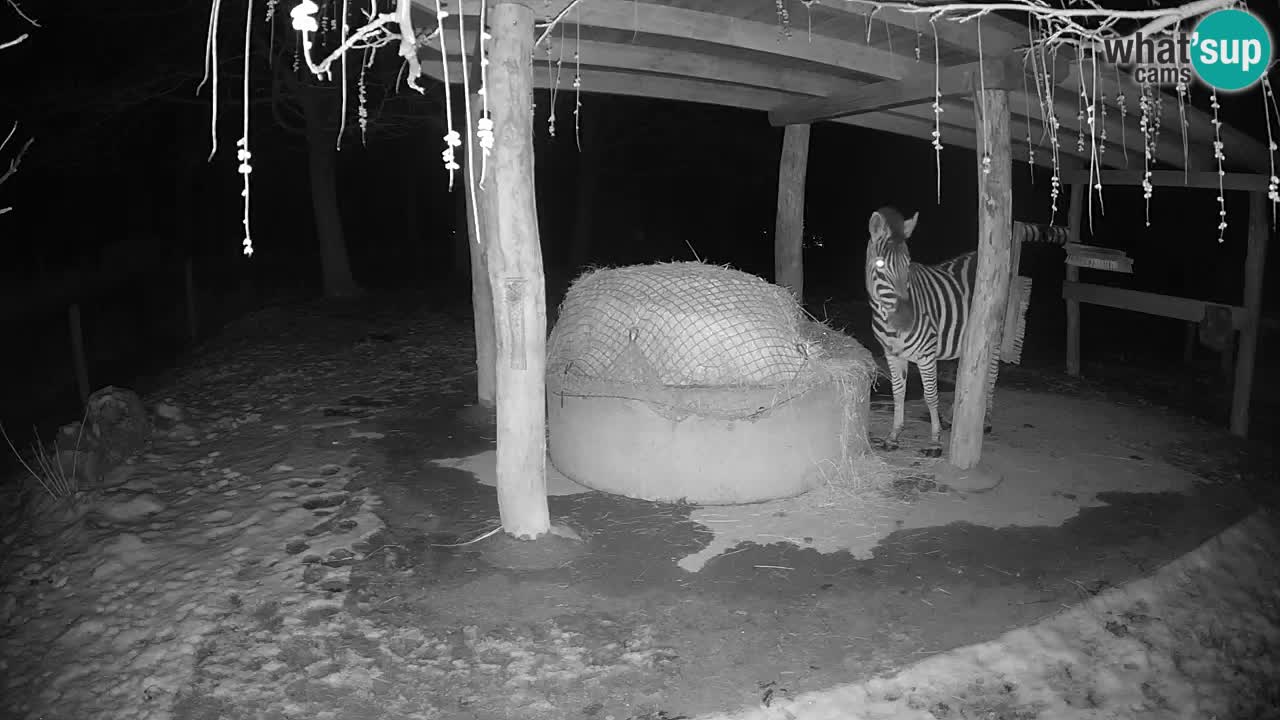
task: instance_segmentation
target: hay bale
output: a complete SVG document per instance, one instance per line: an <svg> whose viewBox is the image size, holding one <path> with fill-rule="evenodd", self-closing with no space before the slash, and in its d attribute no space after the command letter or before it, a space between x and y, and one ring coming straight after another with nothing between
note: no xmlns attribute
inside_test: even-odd
<svg viewBox="0 0 1280 720"><path fill-rule="evenodd" d="M579 277L567 292L548 346L548 372L580 378L680 387L697 386L774 385L792 380L807 363L800 330L805 318L789 292L756 276L727 268L693 262L593 270Z"/></svg>
<svg viewBox="0 0 1280 720"><path fill-rule="evenodd" d="M548 347L548 412L552 463L566 476L592 488L650 500L685 500L707 504L751 502L800 494L826 479L849 472L852 460L870 449L866 434L870 385L876 368L869 352L856 341L808 319L788 291L740 271L698 263L674 263L592 271L579 279L568 291Z"/></svg>

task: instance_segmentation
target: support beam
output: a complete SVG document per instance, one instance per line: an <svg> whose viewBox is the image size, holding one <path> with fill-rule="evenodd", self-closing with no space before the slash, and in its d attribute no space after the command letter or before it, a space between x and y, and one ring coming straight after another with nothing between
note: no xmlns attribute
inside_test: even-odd
<svg viewBox="0 0 1280 720"><path fill-rule="evenodd" d="M1152 170L1150 180L1151 184L1156 187L1213 189L1218 190L1220 179L1222 190L1261 191L1265 193L1268 187L1268 176L1264 174L1227 172L1220 178L1216 170L1184 172L1180 170ZM1100 182L1104 185L1142 186L1144 170L1103 170L1091 177L1088 169L1082 168L1062 172L1062 182L1072 184L1085 184Z"/></svg>
<svg viewBox="0 0 1280 720"><path fill-rule="evenodd" d="M902 79L920 67L915 59L867 45L859 39L843 40L816 34L809 36L799 32L791 39L780 39L778 23L753 21L712 12L705 12L662 4L629 0L592 0L579 3L563 21L567 38L575 36L574 23L584 28L598 28L622 32L632 37L649 35L664 36L662 43L673 44L681 50L699 50L699 46L713 52L716 45L830 66L873 78ZM457 12L467 17L470 22L479 14L480 0L462 0ZM436 8L431 0L412 0L434 17ZM538 2L539 15L548 14Z"/></svg>
<svg viewBox="0 0 1280 720"><path fill-rule="evenodd" d="M465 197L467 240L476 353L477 385L477 403L481 408L494 409L497 405L496 354L493 298L486 258L486 244L493 241L495 222L491 194L471 185L472 181L478 183L480 178L480 146L474 133L467 133L472 146L470 166L463 160L463 182ZM481 107L483 102L479 95L473 94L471 101L473 109Z"/></svg>
<svg viewBox="0 0 1280 720"><path fill-rule="evenodd" d="M1066 357L1065 362L1067 375L1079 376L1081 371L1081 343L1080 300L1068 297L1064 284L1064 297L1066 297ZM1086 185L1079 182L1070 184L1070 196L1068 212L1068 243L1080 243ZM1078 283L1080 267L1067 265L1065 283Z"/></svg>
<svg viewBox="0 0 1280 720"><path fill-rule="evenodd" d="M1029 39L1026 25L992 13L984 15L979 22L955 22L947 21L930 24L927 15L908 12L867 0L814 0L813 4L821 7L827 11L866 17L868 22L882 23L896 26L914 33L919 32L929 35L936 31L939 41L977 53L980 47L986 53L993 56L1002 55L1010 50L1025 45ZM981 30L981 44L978 40Z"/></svg>
<svg viewBox="0 0 1280 720"><path fill-rule="evenodd" d="M1245 314L1245 323L1241 329L1236 364L1230 427L1232 434L1247 438L1251 394L1261 317L1264 275L1267 246L1270 232L1267 221L1268 200L1265 192L1253 192L1250 196L1250 213L1243 299Z"/></svg>
<svg viewBox="0 0 1280 720"><path fill-rule="evenodd" d="M851 91L834 94L827 97L799 100L771 110L769 116L772 125L781 126L799 123L809 123L933 102L939 92L943 98L970 97L979 90L1021 90L1035 81L1026 77L1029 70L1021 54L1011 53L1004 56L942 69L935 74L933 66L916 71L904 79L876 83ZM1054 77L1065 77L1068 67L1065 61L1060 61L1054 69Z"/></svg>
<svg viewBox="0 0 1280 720"><path fill-rule="evenodd" d="M1207 303L1201 300L1115 287L1067 280L1063 286L1063 297L1069 301L1073 301L1197 323L1204 317ZM1233 328L1241 329L1246 325L1247 313L1243 308L1231 307L1231 323Z"/></svg>
<svg viewBox="0 0 1280 720"><path fill-rule="evenodd" d="M990 364L999 344L1011 276L1012 220L1012 169L1009 94L1007 90L988 90L976 94L975 108L978 116L978 147L989 153L989 166L983 169L979 150L978 189L978 252L974 294L964 330L955 395L949 456L950 464L961 470L973 469L980 460L988 394L995 389L987 387Z"/></svg>
<svg viewBox="0 0 1280 720"><path fill-rule="evenodd" d="M489 242L496 227L495 209L489 195L473 184L480 182L482 155L479 139L473 132L467 132L470 153L463 161L464 209L466 213L467 249L471 287L477 370L477 405L487 410L495 410L497 405L496 352L493 299L484 243ZM472 49L466 67L468 86L472 91L470 106L474 109L483 108L483 99L477 92L483 84L484 76L481 61L481 39L479 33L474 33L470 40ZM477 118L473 117L470 125L474 129Z"/></svg>
<svg viewBox="0 0 1280 720"><path fill-rule="evenodd" d="M746 109L767 110L793 98L786 93L756 88L732 87L712 81L655 76L626 72L592 70L581 77L581 92L665 99L686 102L694 102ZM911 109L905 108L899 111L858 116L834 121L842 123L930 141L934 126L933 118L916 117L900 114ZM943 143L973 149L975 141L971 126L966 126L964 135L949 135L950 130L944 113ZM440 62L423 62L423 73L436 80L443 80ZM545 73L538 72L534 78L534 86L543 89L552 86ZM450 79L456 82L462 67L461 63L451 59L449 66ZM1036 163L1044 167L1051 167L1048 152L1037 152Z"/></svg>
<svg viewBox="0 0 1280 720"><path fill-rule="evenodd" d="M498 0L488 16L492 24L487 90L496 134L489 167L492 172L484 190L490 196L495 224L485 244L494 313L496 344L498 507L503 530L516 538L531 539L550 531L546 486L545 350L546 332L545 281L538 233L534 187L532 68L534 14L529 5L511 0Z"/></svg>
<svg viewBox="0 0 1280 720"><path fill-rule="evenodd" d="M779 170L777 210L775 232L775 283L789 289L798 301L803 305L803 235L807 163L809 150L810 128L809 124L787 125L784 133Z"/></svg>

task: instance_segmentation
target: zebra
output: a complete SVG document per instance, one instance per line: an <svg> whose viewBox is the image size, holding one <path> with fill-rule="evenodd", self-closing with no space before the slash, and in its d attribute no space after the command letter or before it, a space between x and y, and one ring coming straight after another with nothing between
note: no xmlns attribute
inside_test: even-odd
<svg viewBox="0 0 1280 720"><path fill-rule="evenodd" d="M917 224L919 213L906 220L896 208L886 206L871 214L865 266L865 283L872 314L872 331L885 352L894 398L893 427L883 446L895 450L904 424L904 406L909 363L917 363L930 416L932 445L925 454L936 457L941 454L940 439L942 425L938 410L937 361L959 358L976 275L977 254L975 250L934 265L912 263L907 243ZM1046 242L1063 246L1068 239L1065 227L1014 223L1014 242ZM987 417L989 422L999 361L997 345L993 350L988 372Z"/></svg>

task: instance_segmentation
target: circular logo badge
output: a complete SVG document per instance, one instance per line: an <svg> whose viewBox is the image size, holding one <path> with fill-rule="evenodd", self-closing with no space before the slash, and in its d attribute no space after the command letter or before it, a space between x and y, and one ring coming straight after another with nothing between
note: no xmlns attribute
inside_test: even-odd
<svg viewBox="0 0 1280 720"><path fill-rule="evenodd" d="M1243 90L1258 82L1270 65L1272 58L1272 43L1269 31L1259 19L1247 11L1235 9L1223 9L1208 14L1197 24L1192 39L1191 62L1203 81L1217 89L1227 91Z"/></svg>

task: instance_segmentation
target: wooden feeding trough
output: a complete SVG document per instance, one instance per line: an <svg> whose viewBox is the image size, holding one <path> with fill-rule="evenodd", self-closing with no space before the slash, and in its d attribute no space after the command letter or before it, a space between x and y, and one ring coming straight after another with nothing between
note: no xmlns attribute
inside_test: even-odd
<svg viewBox="0 0 1280 720"><path fill-rule="evenodd" d="M1154 186L1248 191L1250 199L1247 257L1243 271L1243 306L1223 306L1201 300L1080 282L1080 267L1132 273L1132 261L1119 252L1079 244L1085 190L1091 182L1088 171L1081 170L1064 174L1071 186L1067 270L1062 294L1067 304L1067 339L1066 366L1068 374L1079 375L1081 370L1080 321L1080 303L1092 304L1182 320L1203 328L1224 325L1226 331L1214 333L1230 336L1239 333L1239 349L1235 359L1230 431L1241 438L1247 435L1256 354L1261 325L1263 274L1270 231L1267 195L1268 178L1265 174L1201 172L1188 173L1167 171L1150 172L1149 182ZM1127 171L1103 171L1099 180L1111 185L1141 185L1144 173ZM1229 336L1224 342L1224 347L1235 345Z"/></svg>

